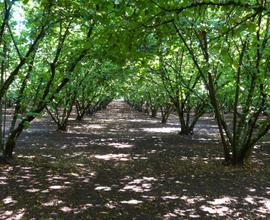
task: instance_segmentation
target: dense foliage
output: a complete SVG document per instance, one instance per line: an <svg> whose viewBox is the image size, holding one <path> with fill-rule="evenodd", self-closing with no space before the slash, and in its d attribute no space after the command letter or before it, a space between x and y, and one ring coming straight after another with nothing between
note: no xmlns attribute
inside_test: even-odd
<svg viewBox="0 0 270 220"><path fill-rule="evenodd" d="M138 110L145 111L155 117L160 110L162 118L164 124L170 113L174 111L178 114L182 134L192 134L197 121L206 112L213 112L217 122L226 162L232 164L242 164L249 158L253 148L270 129L269 95L270 49L269 44L270 4L267 0L231 1L214 0L210 1L194 1L182 0L178 1L102 0L89 1L59 0L50 1L46 0L32 1L1 0L0 8L1 12L0 35L1 65L0 97L1 105L1 144L6 160L12 157L16 140L24 129L37 117L47 112L57 124L59 130L66 130L72 109L76 109L78 120L82 120L85 114L91 114L107 105L114 98L124 98ZM8 104L15 110L10 126L6 131L5 110Z"/></svg>

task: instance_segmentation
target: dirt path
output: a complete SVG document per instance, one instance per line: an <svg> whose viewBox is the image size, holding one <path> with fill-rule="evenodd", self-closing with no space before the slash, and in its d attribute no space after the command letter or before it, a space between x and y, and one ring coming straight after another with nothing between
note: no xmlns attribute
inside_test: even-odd
<svg viewBox="0 0 270 220"><path fill-rule="evenodd" d="M0 219L132 219L219 219L229 218L236 219L254 219L270 217L270 185L269 143L257 149L255 153L257 159L254 163L254 168L245 170L228 168L221 165L222 154L221 148L218 144L215 124L212 119L206 118L200 121L194 136L183 137L176 134L179 129L174 117L165 126L141 113L131 110L129 106L122 102L112 102L107 110L99 112L92 118L87 118L82 122L71 121L69 129L66 133L56 132L54 124L50 120L41 119L34 122L31 128L20 137L17 150L18 165L14 167L5 166L0 168Z"/></svg>

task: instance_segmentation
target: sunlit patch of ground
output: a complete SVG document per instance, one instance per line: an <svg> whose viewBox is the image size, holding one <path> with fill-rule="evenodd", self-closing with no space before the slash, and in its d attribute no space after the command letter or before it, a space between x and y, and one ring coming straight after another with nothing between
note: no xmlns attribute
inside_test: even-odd
<svg viewBox="0 0 270 220"><path fill-rule="evenodd" d="M252 164L245 168L226 167L222 165L222 149L218 143L217 129L212 117L205 116L197 126L195 135L185 137L177 134L180 130L175 116L171 117L167 125L163 125L156 119L152 119L143 114L131 110L127 105L120 102L115 102L110 105L108 110L99 112L92 118L88 118L81 122L71 121L68 132L52 132L56 128L50 120L40 119L33 124L32 128L21 136L16 153L17 163L14 167L8 166L0 166L0 219L133 219L262 219L270 218L270 171L268 141L267 137L262 145L256 146Z"/></svg>
<svg viewBox="0 0 270 220"><path fill-rule="evenodd" d="M153 133L167 133L180 132L180 128L164 127L160 128L142 128L143 131Z"/></svg>

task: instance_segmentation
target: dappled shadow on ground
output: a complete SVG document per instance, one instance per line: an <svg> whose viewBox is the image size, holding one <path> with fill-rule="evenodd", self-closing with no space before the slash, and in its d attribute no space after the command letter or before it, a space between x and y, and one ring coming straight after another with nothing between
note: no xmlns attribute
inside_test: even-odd
<svg viewBox="0 0 270 220"><path fill-rule="evenodd" d="M21 136L17 151L17 165L13 167L7 166L0 167L0 219L31 219L51 218L62 219L180 219L205 218L224 219L225 217L249 219L270 217L270 186L269 182L270 164L266 161L269 156L269 150L266 143L263 147L258 146L256 150L256 160L252 167L243 169L227 167L221 165L222 158L221 149L217 141L217 134L213 132L209 135L203 131L216 128L212 122L207 124L208 119L203 119L197 128L197 135L185 137L177 135L178 126L173 119L165 126L160 124L158 120L151 119L142 114L132 111L122 103L112 103L108 110L99 113L93 118L88 118L80 123L73 120L67 133L54 132L54 128L50 121L39 121L33 124L32 128ZM48 130L44 127L47 122Z"/></svg>

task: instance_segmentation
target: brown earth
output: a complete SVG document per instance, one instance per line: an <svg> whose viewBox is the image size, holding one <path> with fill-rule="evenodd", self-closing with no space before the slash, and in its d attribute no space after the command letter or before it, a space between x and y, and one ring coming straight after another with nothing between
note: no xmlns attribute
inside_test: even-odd
<svg viewBox="0 0 270 220"><path fill-rule="evenodd" d="M179 126L175 117L171 117L167 125L162 125L158 119L153 119L141 113L134 111L124 102L116 101L110 104L107 109L98 113L93 118L87 118L81 123L71 120L68 132L58 132L51 120L44 118L39 119L32 124L31 128L24 132L19 139L16 151L17 166L0 166L0 219L193 219L270 219L270 185L269 140L265 139L263 144L256 146L251 167L239 168L226 167L222 165L222 148L219 144L216 125L212 117L205 117L200 120L193 136L178 136Z"/></svg>

